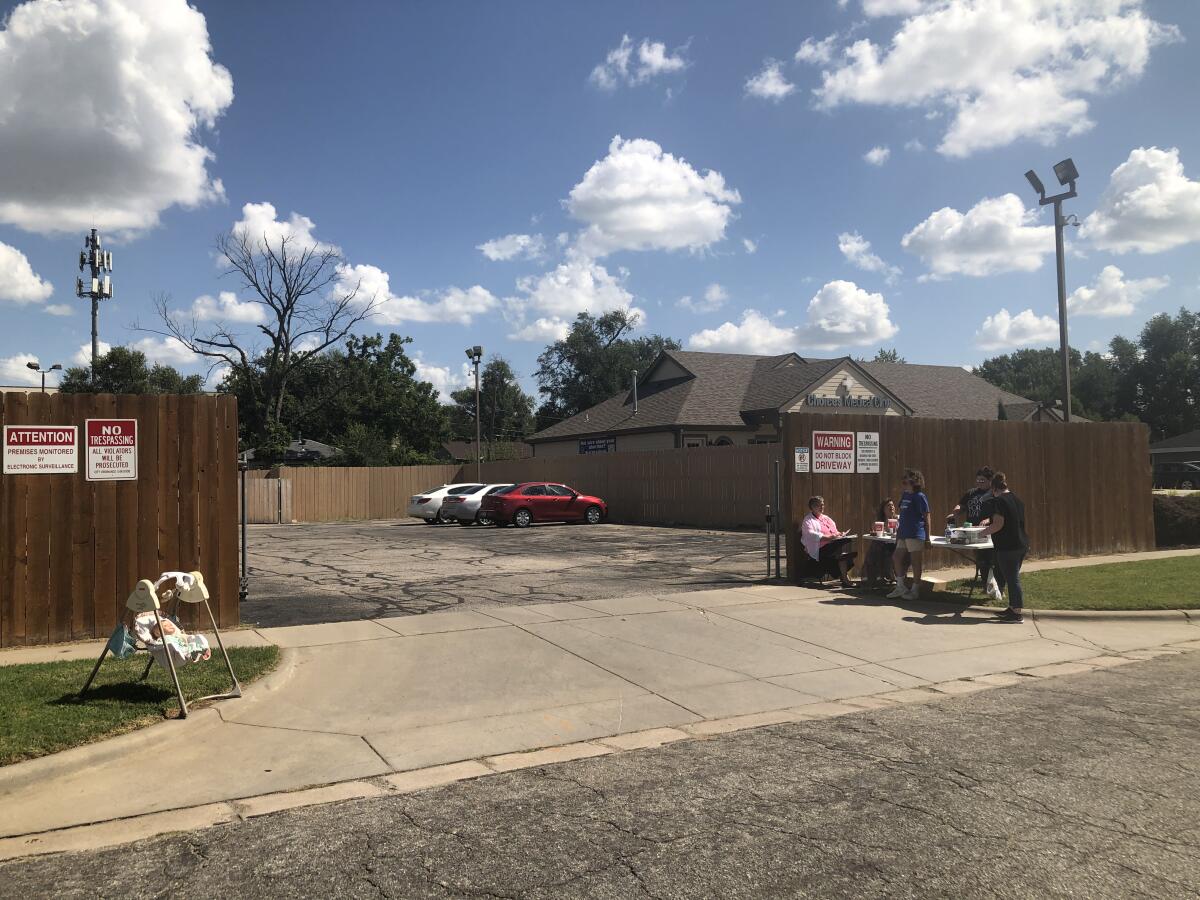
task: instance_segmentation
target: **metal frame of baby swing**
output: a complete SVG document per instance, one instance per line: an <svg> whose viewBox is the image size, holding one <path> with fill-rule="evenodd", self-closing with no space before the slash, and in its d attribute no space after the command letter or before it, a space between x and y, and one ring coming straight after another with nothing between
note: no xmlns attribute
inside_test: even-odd
<svg viewBox="0 0 1200 900"><path fill-rule="evenodd" d="M208 614L212 627L232 681L233 687L230 692L205 696L194 699L192 704L208 700L234 699L242 697L242 689L234 671L212 611L208 598L202 594L202 602ZM180 707L180 718L186 718L189 711L187 702L184 696L171 653L168 650L165 654ZM163 634L159 600L157 596L157 587L177 574L172 572L169 576L165 574L155 582L154 612L160 635ZM96 676L109 648L107 642L91 673L78 695L81 700ZM177 617L181 598L181 591L178 585L172 592L172 607L171 618ZM143 681L148 677L155 660L151 654L147 664L138 682ZM143 646L138 649L149 650Z"/></svg>

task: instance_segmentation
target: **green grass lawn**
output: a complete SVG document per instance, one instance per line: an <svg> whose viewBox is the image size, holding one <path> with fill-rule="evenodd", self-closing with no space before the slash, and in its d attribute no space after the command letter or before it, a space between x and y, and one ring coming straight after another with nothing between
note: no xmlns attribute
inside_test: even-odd
<svg viewBox="0 0 1200 900"><path fill-rule="evenodd" d="M1123 610L1200 609L1200 555L1164 559L1117 563L1024 573L1021 577L1026 608L1072 610ZM947 594L959 594L965 599L968 589L968 581L956 581L949 584ZM1004 602L991 601L977 589L971 602L995 606L1006 606Z"/></svg>
<svg viewBox="0 0 1200 900"><path fill-rule="evenodd" d="M0 666L0 766L48 754L140 728L178 714L178 703L168 671L155 664L145 682L138 681L148 658L144 652L120 661L108 655L84 700L77 696L96 660L92 659ZM186 699L230 690L228 671L215 646L212 660L180 667L178 671ZM273 669L279 660L278 647L230 648L230 660L243 686Z"/></svg>

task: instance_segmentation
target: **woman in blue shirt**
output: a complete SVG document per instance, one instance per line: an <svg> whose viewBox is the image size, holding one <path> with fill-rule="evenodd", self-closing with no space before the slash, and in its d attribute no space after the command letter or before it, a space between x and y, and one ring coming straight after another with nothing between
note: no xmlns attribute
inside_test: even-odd
<svg viewBox="0 0 1200 900"><path fill-rule="evenodd" d="M916 470L907 470L902 480L903 492L900 503L896 550L893 558L896 577L896 588L886 596L892 599L916 600L919 596L919 589L923 566L922 554L931 532L930 505L924 490L925 484L922 473ZM911 587L906 587L905 579L910 559L913 567L913 576Z"/></svg>

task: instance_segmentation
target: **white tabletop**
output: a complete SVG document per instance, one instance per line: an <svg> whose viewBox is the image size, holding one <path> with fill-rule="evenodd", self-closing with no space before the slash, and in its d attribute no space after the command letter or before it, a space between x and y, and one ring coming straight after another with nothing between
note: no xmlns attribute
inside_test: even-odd
<svg viewBox="0 0 1200 900"><path fill-rule="evenodd" d="M956 550L961 549L971 551L978 550L995 549L990 536L984 542L962 543L956 543L943 536L933 536L929 542L933 545Z"/></svg>
<svg viewBox="0 0 1200 900"><path fill-rule="evenodd" d="M883 534L879 535L873 534L863 534L862 536L865 540L884 543L896 543L897 537L894 535Z"/></svg>

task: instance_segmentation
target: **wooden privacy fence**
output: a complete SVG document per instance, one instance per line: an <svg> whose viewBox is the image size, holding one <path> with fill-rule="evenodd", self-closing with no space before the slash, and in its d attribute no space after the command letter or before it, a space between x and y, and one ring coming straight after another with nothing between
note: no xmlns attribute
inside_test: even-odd
<svg viewBox="0 0 1200 900"><path fill-rule="evenodd" d="M213 610L222 628L238 625L238 497L236 400L229 396L133 396L8 393L0 396L0 425L77 425L80 469L76 474L0 474L0 646L11 646L108 636L123 612L126 599L139 578L154 578L165 570L201 570L211 588ZM137 419L137 479L130 481L86 481L85 420L90 419Z"/></svg>
<svg viewBox="0 0 1200 900"><path fill-rule="evenodd" d="M875 522L878 503L887 496L899 501L901 476L906 468L919 469L925 477L935 531L944 528L945 517L974 482L975 471L984 464L1006 473L1010 487L1025 503L1031 557L1054 557L1151 550L1155 547L1147 426L1134 423L1040 423L809 413L787 415L784 432L788 565L795 572L793 556L810 495L822 495L839 528L859 533ZM879 474L796 473L792 455L794 447L813 448L813 431L879 432ZM962 565L962 559L946 550L927 551L927 567Z"/></svg>
<svg viewBox="0 0 1200 900"><path fill-rule="evenodd" d="M482 464L483 482L559 481L608 501L611 522L654 525L684 525L714 528L764 528L764 505L770 501L774 461L778 456L777 444L742 447L720 447L500 461ZM250 522L312 522L405 517L411 495L444 483L476 481L475 464L454 465L383 468L280 468L277 473L251 472L248 487L248 513ZM281 514L278 498L284 496Z"/></svg>
<svg viewBox="0 0 1200 900"><path fill-rule="evenodd" d="M607 500L611 521L626 524L651 525L680 525L710 528L765 528L765 505L770 502L774 475L773 465L779 454L779 445L750 445L539 458L483 464L483 479L489 482L556 481ZM461 474L474 478L474 465L465 465Z"/></svg>

